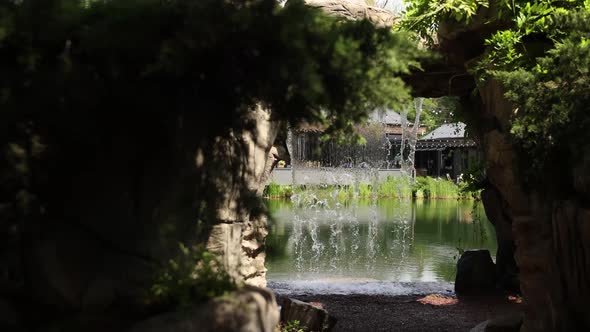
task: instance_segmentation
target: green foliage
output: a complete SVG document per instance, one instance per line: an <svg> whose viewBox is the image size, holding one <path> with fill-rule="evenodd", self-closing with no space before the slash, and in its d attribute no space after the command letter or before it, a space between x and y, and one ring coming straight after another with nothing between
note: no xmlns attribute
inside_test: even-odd
<svg viewBox="0 0 590 332"><path fill-rule="evenodd" d="M404 198L408 198L412 196L411 182L407 177L395 176L397 177L388 176L385 181L380 182L378 188L377 192L379 197L389 197Z"/></svg>
<svg viewBox="0 0 590 332"><path fill-rule="evenodd" d="M438 0L434 1L424 0L412 0L406 10L405 17L401 24L401 28L407 30L417 32L420 37L430 44L434 43L434 37L441 21L452 21L469 23L476 14L479 7L488 7L488 2L484 0Z"/></svg>
<svg viewBox="0 0 590 332"><path fill-rule="evenodd" d="M221 296L238 288L237 286L229 275L224 270L222 265L215 257L201 246L188 248L180 242L178 256L173 259L170 259L157 276L150 290L146 300L149 304L156 305L185 307L195 303L202 302L215 297Z"/></svg>
<svg viewBox="0 0 590 332"><path fill-rule="evenodd" d="M286 197L290 197L293 193L293 189L291 185L280 185L274 182L272 182L265 186L263 193L263 196L266 197L271 198Z"/></svg>
<svg viewBox="0 0 590 332"><path fill-rule="evenodd" d="M495 16L487 16L490 34L485 41L486 51L470 69L482 86L490 79L499 80L505 89L506 97L515 104L509 128L517 153L521 178L533 186L545 186L551 182L557 186L565 188L574 181L574 175L567 172L559 177L547 177L542 175L563 173L558 164L577 164L590 149L590 123L587 114L590 86L588 72L590 65L589 45L590 35L590 2L579 0L558 1L554 0L532 1L503 0L488 4L470 0L468 7L477 6L493 8ZM431 33L442 23L453 23L458 30L469 25L470 21L467 15L453 17L452 13L465 10L465 6L447 10L432 11L436 8L456 5L457 1L443 1L444 5L421 0L414 0L411 5L405 27L423 34L430 29Z"/></svg>
<svg viewBox="0 0 590 332"><path fill-rule="evenodd" d="M110 165L130 175L120 188L131 188L129 204L142 209L160 198L146 199L145 191L165 188L178 194L185 207L197 206L204 201L213 202L229 190L241 192L240 207L252 212L257 202L243 172L243 154L232 154L233 160L220 160L212 146L217 142L229 142L236 151L243 151L237 142L227 139L255 129L250 118L252 110L260 106L272 110L272 120L295 123L303 121L325 125L329 134L353 138L353 124L367 117L367 112L376 108L391 108L411 98L400 76L419 64L416 59L426 55L402 33L395 33L387 28L377 28L367 20L355 21L340 20L295 0L283 8L274 0L221 1L217 0L88 0L12 0L0 2L0 149L14 142L38 142L48 152L27 170L26 190L39 201L49 219L63 220L63 202L67 201L80 178L93 173L101 165ZM214 167L188 171L188 165L194 166L194 151L203 150L206 165L223 164L232 189L215 183L215 176L201 176ZM208 204L203 212L187 212L173 222L188 224L200 218L207 226L216 221L215 204ZM154 186L143 186L164 165L171 165L162 176L154 179ZM182 168L181 174L193 172L188 177L174 177L174 167ZM11 189L6 195L16 196L21 188ZM191 184L184 187L178 184L184 180Z"/></svg>
<svg viewBox="0 0 590 332"><path fill-rule="evenodd" d="M564 31L556 28L555 24L560 17L583 7L584 1L501 1L496 20L505 20L511 22L509 28L496 31L485 41L487 51L483 59L474 66L474 70L478 75L481 82L495 76L496 71L523 69L532 69L536 64L536 59L544 55L548 50L552 49L563 35Z"/></svg>
<svg viewBox="0 0 590 332"><path fill-rule="evenodd" d="M366 111L379 107L392 107L409 98L408 91L399 76L418 64L414 58L425 55L402 34L376 28L368 21L344 21L325 15L319 10L305 6L302 1L291 1L282 9L275 0L252 0L243 5L239 2L209 0L199 1L177 0L94 1L62 0L34 1L3 2L0 6L0 36L3 78L0 87L4 97L3 108L22 114L25 108L34 121L40 112L46 117L76 117L75 112L112 112L120 117L129 113L174 112L190 109L196 112L209 112L213 106L219 116L209 117L199 132L204 135L221 134L232 128L244 129L244 115L259 103L271 107L278 119L296 122L304 120L326 124L328 133L353 133L353 123L366 118ZM24 107L24 95L31 97L39 107ZM73 127L101 124L79 122Z"/></svg>
<svg viewBox="0 0 590 332"><path fill-rule="evenodd" d="M495 77L501 81L506 89L506 97L516 104L512 120L511 134L519 150L521 164L528 183L532 185L536 183L546 183L551 180L541 175L559 171L559 164L577 164L590 147L590 119L587 111L590 100L590 13L587 9L562 15L554 16L551 30L558 31L560 36L553 48L547 51L544 56L536 58L534 62L526 66L502 70L494 72ZM572 183L572 177L565 173L559 179L562 184Z"/></svg>
<svg viewBox="0 0 590 332"><path fill-rule="evenodd" d="M354 199L393 198L445 199L477 199L482 188L477 188L462 180L458 185L451 181L445 179L428 177L419 177L413 182L406 177L396 176L388 176L386 180L380 182L374 191L372 184L359 184L356 194L353 187L348 185L340 186L330 186L326 185L313 188L314 192L314 199L319 200L330 197L336 197L338 201L342 203ZM271 183L265 189L265 193L277 193L274 195L265 195L272 198L289 197L292 195L291 185L279 185ZM301 186L298 191L310 189L313 187L307 186Z"/></svg>
<svg viewBox="0 0 590 332"><path fill-rule="evenodd" d="M369 198L373 196L373 188L371 185L367 184L361 184L360 186L359 184L358 196L362 198Z"/></svg>
<svg viewBox="0 0 590 332"><path fill-rule="evenodd" d="M302 328L300 325L300 321L298 320L290 320L292 321L288 321L285 325L281 327L280 331L283 332L304 332L303 326Z"/></svg>
<svg viewBox="0 0 590 332"><path fill-rule="evenodd" d="M484 189L487 184L486 166L485 161L481 160L473 160L469 163L469 167L462 173L458 179L460 192L467 196L471 195L475 197L479 197L480 192Z"/></svg>
<svg viewBox="0 0 590 332"><path fill-rule="evenodd" d="M574 0L563 1L551 0L536 1L502 0L497 2L474 0L457 0L432 2L423 0L413 0L408 8L403 27L408 30L417 32L424 36L434 34L441 23L455 23L457 29L470 24L473 17L480 8L489 8L492 4L496 15L488 18L488 25L492 26L505 27L493 32L485 41L487 48L485 56L473 68L482 82L491 76L495 70L511 70L520 67L534 66L537 57L542 56L555 45L564 34L563 30L556 28L555 24L559 17L577 10L588 10L588 1Z"/></svg>
<svg viewBox="0 0 590 332"><path fill-rule="evenodd" d="M447 96L448 97L434 98L427 98L423 100L423 108L420 117L420 125L426 125L428 131L433 130L443 124L450 123L454 123L459 121L462 114L462 110L458 98ZM408 119L410 122L414 121L416 111L413 107L408 114Z"/></svg>
<svg viewBox="0 0 590 332"><path fill-rule="evenodd" d="M461 197L459 187L453 182L445 179L428 177L417 177L415 184L411 187L415 197L430 199L456 199Z"/></svg>

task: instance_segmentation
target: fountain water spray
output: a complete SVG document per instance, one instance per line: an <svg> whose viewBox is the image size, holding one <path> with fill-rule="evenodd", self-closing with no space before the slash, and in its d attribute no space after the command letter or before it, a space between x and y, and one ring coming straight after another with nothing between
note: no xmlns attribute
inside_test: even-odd
<svg viewBox="0 0 590 332"><path fill-rule="evenodd" d="M293 251L297 272L308 274L323 271L330 271L344 275L361 261L369 272L373 269L381 249L379 239L381 222L392 222L379 220L377 200L380 181L380 169L391 169L390 157L393 147L386 135L385 125L377 121L358 128L359 133L368 141L366 146L352 145L337 146L334 142L321 141L317 131L299 132L290 128L287 137L287 146L291 159L292 174L293 232L289 246ZM415 101L416 115L413 126L407 123L407 108L401 116L402 126L402 146L399 156L402 176L407 177L409 183L415 175L414 164L414 155L422 103L421 99ZM408 197L402 198L402 188L398 188L401 200L397 218L400 222L396 235L397 240L390 249L404 256L412 241L408 238L412 232L411 202ZM361 231L358 214L361 196L366 197L369 189L370 208L369 221L366 233ZM325 227L319 227L323 223Z"/></svg>

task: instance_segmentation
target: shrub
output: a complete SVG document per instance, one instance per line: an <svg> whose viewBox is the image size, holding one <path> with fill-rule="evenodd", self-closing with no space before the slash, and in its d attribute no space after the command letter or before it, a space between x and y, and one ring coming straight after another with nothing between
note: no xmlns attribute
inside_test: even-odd
<svg viewBox="0 0 590 332"><path fill-rule="evenodd" d="M412 193L409 179L404 177L396 177L388 176L385 181L381 182L379 186L378 193L378 197L391 197L404 198L411 197Z"/></svg>
<svg viewBox="0 0 590 332"><path fill-rule="evenodd" d="M174 259L170 259L158 274L154 282L149 291L146 301L148 304L185 307L194 303L204 302L209 299L223 295L230 291L237 289L237 285L223 268L222 264L218 262L215 256L204 249L203 245L190 248L179 242L179 254Z"/></svg>
<svg viewBox="0 0 590 332"><path fill-rule="evenodd" d="M427 199L478 199L481 191L480 187L475 187L468 181L460 181L458 185L447 179L427 177L417 177L413 183L409 178L403 177L394 177L390 176L378 184L376 191L371 184L363 184L359 185L356 198L353 186L348 185L340 186L330 186L326 185L317 187L302 186L297 190L303 190L313 188L314 192L314 199L323 199L328 197L332 197L341 203L351 199L370 199L375 195L380 198L406 198ZM290 197L293 193L293 189L291 185L279 185L275 183L271 183L265 187L263 195L268 198L283 198Z"/></svg>
<svg viewBox="0 0 590 332"><path fill-rule="evenodd" d="M263 197L273 198L290 197L293 193L293 189L291 185L280 185L274 182L272 182L266 186L263 192Z"/></svg>
<svg viewBox="0 0 590 332"><path fill-rule="evenodd" d="M293 320L289 321L280 329L281 331L282 332L304 332L304 330L300 325L300 321L298 320Z"/></svg>

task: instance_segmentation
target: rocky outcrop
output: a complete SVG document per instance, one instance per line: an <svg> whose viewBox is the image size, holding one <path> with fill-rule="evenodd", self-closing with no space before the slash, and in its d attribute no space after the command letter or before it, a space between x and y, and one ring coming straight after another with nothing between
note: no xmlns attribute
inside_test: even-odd
<svg viewBox="0 0 590 332"><path fill-rule="evenodd" d="M131 320L147 316L145 298L162 263L177 255L179 242L186 244L206 243L210 251L216 254L233 278L250 284L265 285L265 274L263 249L266 225L255 199L271 168L271 161L268 157L279 124L271 121L269 111L259 107L251 112L251 130L212 139L194 130L204 121L199 112L169 113L158 119L145 118L143 126L138 126L136 117L116 119L106 118L109 130L90 140L61 142L45 132L36 135L33 128L23 128L22 140L18 134L0 148L0 206L1 246L0 297L19 304L16 314L26 322L43 326L56 319L92 314L101 315L105 321ZM76 330L86 330L94 324L79 320ZM32 308L23 313L19 308Z"/></svg>
<svg viewBox="0 0 590 332"><path fill-rule="evenodd" d="M494 199L499 200L502 207L502 216L490 213L499 223L497 232L500 257L504 258L511 251L513 238L515 251L515 258L519 271L520 289L524 297L525 315L522 331L557 331L578 330L590 327L588 311L581 304L590 294L588 287L590 276L588 269L586 244L590 242L590 232L585 228L587 223L585 215L587 208L583 200L570 200L557 196L551 190L533 189L525 189L518 174L524 170L518 167L526 167L526 163L517 163L517 154L511 143L508 132L509 120L514 108L504 97L501 85L493 80L479 87L479 96L471 100L470 104L474 116L472 128L478 133L487 164L487 175L491 189L487 202ZM508 257L503 263L509 270L511 265ZM511 223L511 235L505 228ZM568 213L563 213L563 206L567 206Z"/></svg>
<svg viewBox="0 0 590 332"><path fill-rule="evenodd" d="M321 9L331 15L342 17L349 20L357 20L366 19L368 20L377 26L384 27L392 26L397 21L397 17L387 10L377 7L367 5L365 1L343 0L304 0L307 5Z"/></svg>
<svg viewBox="0 0 590 332"><path fill-rule="evenodd" d="M212 230L207 246L209 250L221 258L226 268L234 278L255 286L266 286L266 277L264 242L267 232L266 218L262 213L261 207L257 207L256 197L261 195L265 184L276 161L275 156L270 153L280 125L279 123L271 121L271 111L259 107L250 114L254 129L238 135L233 135L230 140L217 141L212 150L200 150L197 155L208 156L201 161L206 170L205 175L209 182L208 187L215 188L222 198L212 195L208 204L215 207L216 214L215 219L221 221ZM209 159L209 163L204 162Z"/></svg>
<svg viewBox="0 0 590 332"><path fill-rule="evenodd" d="M499 281L511 289L516 270L511 258L512 252L518 269L519 286L524 298L524 318L521 331L569 331L590 329L590 309L582 303L590 296L589 244L590 240L590 210L588 185L590 177L590 158L583 158L578 165L568 165L561 171L546 177L560 177L561 191L555 191L549 185L545 188L534 185L525 187L520 176L526 169L529 162L520 160L509 134L510 119L515 108L505 97L501 84L493 80L477 85L470 69L486 52L485 39L494 31L507 23L495 20L493 24L487 23L492 16L497 17L494 3L487 8L481 8L468 26L442 22L439 29L438 44L434 47L444 55L438 62L425 65L425 72L411 74L406 80L413 88L416 95L428 97L447 95L459 96L463 102L468 129L477 140L484 153L488 186L483 196L486 212L497 228ZM585 156L588 151L571 151Z"/></svg>
<svg viewBox="0 0 590 332"><path fill-rule="evenodd" d="M329 315L327 311L319 306L294 299L284 298L281 305L281 321L284 325L292 321L298 321L300 327L307 331L331 331L336 323L335 317Z"/></svg>
<svg viewBox="0 0 590 332"><path fill-rule="evenodd" d="M247 287L245 289L213 300L206 304L200 306L160 315L138 323L126 332L257 332L274 332L279 322L279 311L273 293L265 288Z"/></svg>
<svg viewBox="0 0 590 332"><path fill-rule="evenodd" d="M466 250L461 256L457 263L457 269L455 283L455 292L459 295L475 294L489 291L494 289L496 278L496 268L488 250Z"/></svg>

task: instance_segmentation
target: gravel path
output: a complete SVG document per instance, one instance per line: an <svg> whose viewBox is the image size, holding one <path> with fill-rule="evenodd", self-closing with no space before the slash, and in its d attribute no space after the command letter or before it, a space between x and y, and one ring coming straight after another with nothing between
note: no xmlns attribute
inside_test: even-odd
<svg viewBox="0 0 590 332"><path fill-rule="evenodd" d="M479 323L488 319L506 314L522 311L522 305L509 300L507 296L481 296L456 299L447 296L443 297L429 296L430 302L453 302L450 304L442 305L424 304L419 301L425 295L401 295L397 296L377 295L300 295L290 297L309 302L320 302L329 313L337 318L337 323L333 331L457 331L468 331Z"/></svg>

